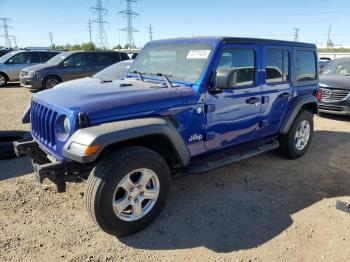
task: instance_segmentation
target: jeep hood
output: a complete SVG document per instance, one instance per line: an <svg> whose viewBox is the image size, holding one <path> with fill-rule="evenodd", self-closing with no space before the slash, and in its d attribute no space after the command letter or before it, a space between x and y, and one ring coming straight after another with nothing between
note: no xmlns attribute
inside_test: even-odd
<svg viewBox="0 0 350 262"><path fill-rule="evenodd" d="M319 84L321 86L329 87L334 88L345 89L350 91L350 76L345 76L327 75L320 75Z"/></svg>
<svg viewBox="0 0 350 262"><path fill-rule="evenodd" d="M99 79L91 78L85 78L61 83L52 89L43 91L38 93L33 96L33 100L44 103L66 112L85 112L88 116L91 124L96 124L111 121L128 117L133 117L143 115L156 115L159 110L181 106L185 103L181 93L185 93L189 96L192 92L192 87L187 86L171 87L172 88L164 87L158 82L144 82L134 79L119 80L111 82L103 82Z"/></svg>

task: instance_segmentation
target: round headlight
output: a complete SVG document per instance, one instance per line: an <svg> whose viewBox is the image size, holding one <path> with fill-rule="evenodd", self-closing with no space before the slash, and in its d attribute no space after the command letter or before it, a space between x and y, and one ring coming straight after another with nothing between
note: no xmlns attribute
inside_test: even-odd
<svg viewBox="0 0 350 262"><path fill-rule="evenodd" d="M64 120L63 124L65 133L69 134L68 133L70 132L70 121L68 117L65 117Z"/></svg>

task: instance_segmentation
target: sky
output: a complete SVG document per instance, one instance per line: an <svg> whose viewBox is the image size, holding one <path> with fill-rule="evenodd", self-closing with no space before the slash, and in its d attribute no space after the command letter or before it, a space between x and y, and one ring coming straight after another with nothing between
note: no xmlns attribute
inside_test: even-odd
<svg viewBox="0 0 350 262"><path fill-rule="evenodd" d="M327 42L328 29L331 24L331 39L335 44L350 46L350 0L215 0L176 0L172 1L162 0L138 0L133 9L141 15L134 19L134 27L140 32L134 33L135 44L140 47L149 41L148 27L151 23L153 30L153 39L162 39L166 38L217 35L267 38L293 40L294 28L300 28L299 35L299 40L304 42L321 43ZM6 17L11 19L10 23L12 27L8 33L16 36L18 46L50 46L49 32L53 32L53 43L58 44L78 44L89 41L88 19L95 19L96 15L91 11L90 7L95 5L96 0L0 0L0 17ZM114 47L119 43L123 45L126 43L126 33L119 30L126 26L126 19L117 12L126 8L125 0L102 0L104 5L109 10L104 19L108 22L105 26L109 47ZM93 23L93 40L95 40L97 26ZM0 38L0 46L5 44L4 38ZM0 28L1 36L4 28Z"/></svg>

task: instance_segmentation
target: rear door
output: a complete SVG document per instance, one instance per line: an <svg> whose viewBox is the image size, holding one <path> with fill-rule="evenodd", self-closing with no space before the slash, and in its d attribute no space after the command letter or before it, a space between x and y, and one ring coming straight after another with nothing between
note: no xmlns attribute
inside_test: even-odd
<svg viewBox="0 0 350 262"><path fill-rule="evenodd" d="M288 46L266 45L262 45L262 62L264 77L262 86L261 129L261 136L264 137L276 134L283 120L289 105L292 99L293 91L291 77L291 68L292 48Z"/></svg>

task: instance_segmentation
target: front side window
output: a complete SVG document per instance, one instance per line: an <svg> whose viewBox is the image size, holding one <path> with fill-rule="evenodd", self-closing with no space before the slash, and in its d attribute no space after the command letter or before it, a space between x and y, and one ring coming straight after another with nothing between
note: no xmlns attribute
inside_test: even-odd
<svg viewBox="0 0 350 262"><path fill-rule="evenodd" d="M29 64L31 60L30 58L31 58L29 53L22 52L22 53L17 54L12 57L9 61L11 64Z"/></svg>
<svg viewBox="0 0 350 262"><path fill-rule="evenodd" d="M199 80L208 62L208 60L212 52L212 46L209 44L189 44L185 43L171 44L158 44L154 43L144 47L130 68L130 72L138 71L142 73L146 76L148 74L152 75L163 74L173 81L188 82L193 83Z"/></svg>
<svg viewBox="0 0 350 262"><path fill-rule="evenodd" d="M236 85L237 87L244 86L248 86L252 85L255 81L255 53L253 49L233 49L229 50L225 50L222 55L220 59L219 64L217 69L233 69L237 70Z"/></svg>
<svg viewBox="0 0 350 262"><path fill-rule="evenodd" d="M86 61L85 54L81 53L77 53L69 57L65 62L66 65L70 67L77 67L84 66L86 65Z"/></svg>
<svg viewBox="0 0 350 262"><path fill-rule="evenodd" d="M317 78L316 63L316 57L314 52L313 51L301 50L297 50L296 53L296 78L298 82L314 80Z"/></svg>

